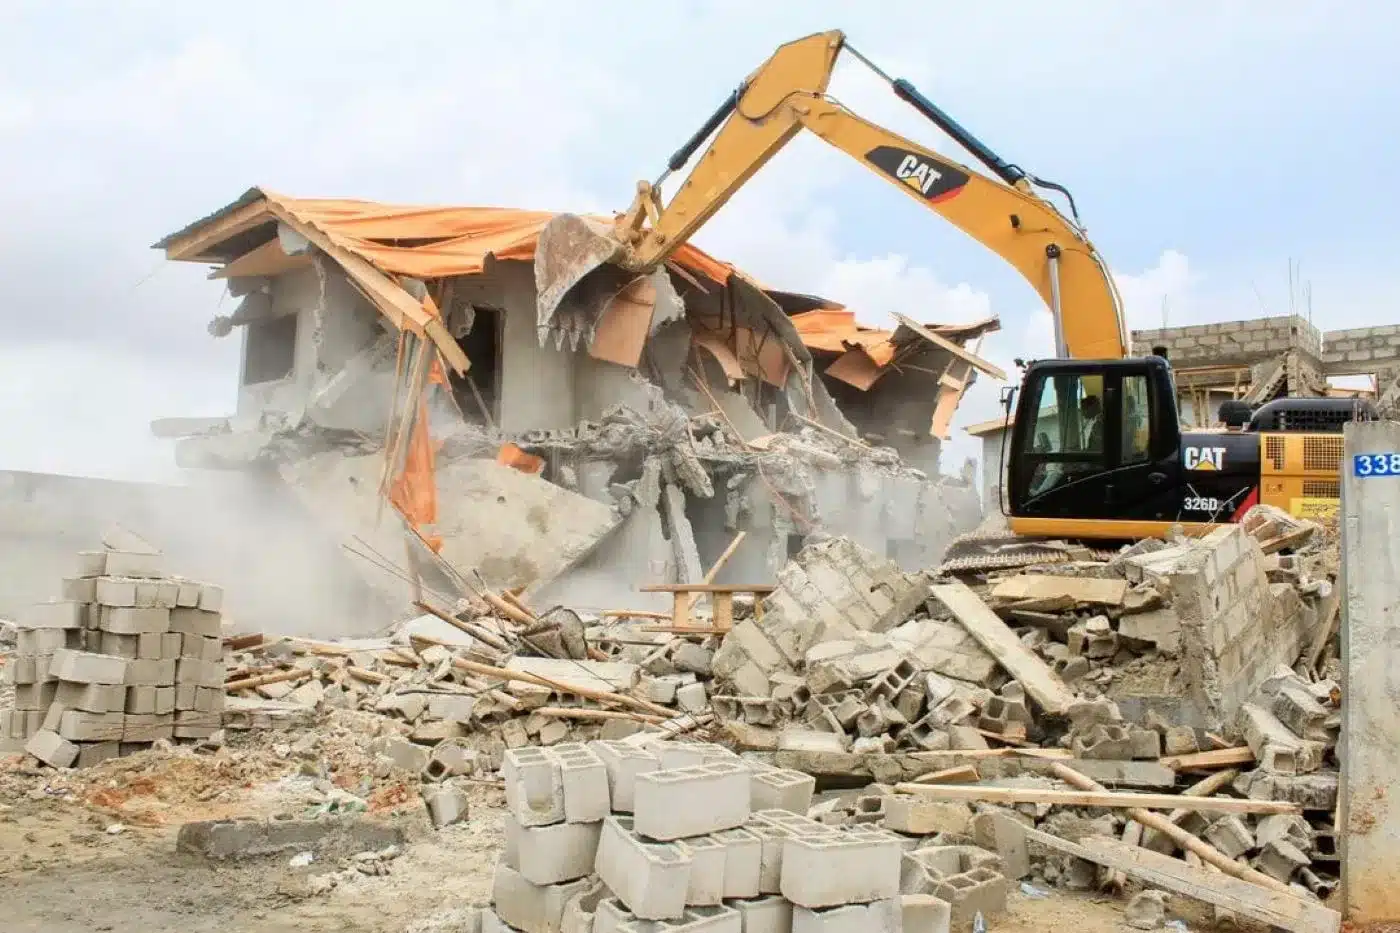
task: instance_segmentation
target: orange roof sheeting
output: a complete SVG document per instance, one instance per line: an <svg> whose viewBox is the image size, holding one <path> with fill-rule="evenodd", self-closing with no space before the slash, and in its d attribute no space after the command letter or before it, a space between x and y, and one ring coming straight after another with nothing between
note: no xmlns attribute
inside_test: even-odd
<svg viewBox="0 0 1400 933"><path fill-rule="evenodd" d="M398 205L347 199L312 199L291 197L263 190L263 195L299 221L315 227L343 246L386 272L426 279L482 273L487 255L502 260L532 260L540 233L555 213L506 208ZM726 282L735 268L686 243L674 253L673 261L718 283ZM419 241L404 244L386 241Z"/></svg>

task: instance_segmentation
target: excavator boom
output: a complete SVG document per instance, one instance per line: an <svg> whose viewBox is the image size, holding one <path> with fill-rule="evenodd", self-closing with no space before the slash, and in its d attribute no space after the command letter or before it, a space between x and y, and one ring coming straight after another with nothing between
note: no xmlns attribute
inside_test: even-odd
<svg viewBox="0 0 1400 933"><path fill-rule="evenodd" d="M540 324L546 325L565 295L601 266L611 264L641 273L655 268L682 245L803 128L848 154L1009 262L1037 291L1055 316L1058 356L1086 359L1120 359L1128 350L1118 294L1104 262L1078 225L1033 191L1035 185L1057 189L1001 159L905 81L886 78L898 95L972 152L1000 181L979 173L850 112L826 93L839 52L848 47L841 31L811 35L782 46L743 83L668 162L667 175L684 167L707 139L714 139L669 202L662 204L659 182L641 182L631 208L616 219L611 230L575 215L559 215L542 233L535 262Z"/></svg>

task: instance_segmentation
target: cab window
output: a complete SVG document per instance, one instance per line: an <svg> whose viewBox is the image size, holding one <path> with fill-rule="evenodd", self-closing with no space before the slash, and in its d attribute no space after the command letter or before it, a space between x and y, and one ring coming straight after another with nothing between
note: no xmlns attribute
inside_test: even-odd
<svg viewBox="0 0 1400 933"><path fill-rule="evenodd" d="M1040 385L1030 432L1026 463L1019 472L1023 498L1033 498L1104 469L1105 438L1103 376L1098 374L1066 374L1047 377Z"/></svg>
<svg viewBox="0 0 1400 933"><path fill-rule="evenodd" d="M1145 375L1133 375L1122 378L1122 396L1121 451L1120 464L1125 466L1147 462L1150 458L1150 445L1148 379Z"/></svg>

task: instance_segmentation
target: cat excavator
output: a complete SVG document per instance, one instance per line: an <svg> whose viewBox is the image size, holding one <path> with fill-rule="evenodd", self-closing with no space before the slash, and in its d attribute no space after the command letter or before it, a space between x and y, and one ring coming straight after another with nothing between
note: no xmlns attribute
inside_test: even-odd
<svg viewBox="0 0 1400 933"><path fill-rule="evenodd" d="M1342 448L1341 423L1374 414L1350 400L1280 399L1253 411L1231 408L1233 423L1225 431L1183 431L1172 370L1160 347L1147 357L1131 358L1120 297L1107 265L1086 235L1070 191L1001 158L906 80L891 78L850 45L841 31L829 31L784 44L737 88L673 156L657 182L640 181L632 204L610 226L576 215L560 214L543 229L534 259L540 321L548 321L564 299L608 266L639 273L656 269L803 128L842 151L1006 260L1031 284L1053 313L1057 357L1025 363L1019 389L1004 393L1009 432L1002 506L1011 531L998 542L1055 538L1103 543L1164 536L1175 526L1192 535L1238 519L1257 502L1272 503L1297 514L1336 506ZM977 159L991 174L987 176L859 117L826 93L838 57L844 50L872 70L900 97ZM710 143L670 201L662 202L661 183L687 165L706 141ZM1060 194L1069 208L1068 216L1040 192ZM985 542L963 540L968 553Z"/></svg>

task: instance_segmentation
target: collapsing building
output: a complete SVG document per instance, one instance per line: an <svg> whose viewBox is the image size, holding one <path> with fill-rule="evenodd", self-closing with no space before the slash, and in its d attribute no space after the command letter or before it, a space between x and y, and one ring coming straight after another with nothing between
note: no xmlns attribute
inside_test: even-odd
<svg viewBox="0 0 1400 933"><path fill-rule="evenodd" d="M935 564L949 540L980 522L981 510L970 469L957 478L938 475L939 451L957 404L978 373L1004 379L975 349L998 321L928 326L902 316L894 332L862 328L849 309L820 298L772 289L688 244L648 276L617 275L612 288L572 297L546 320L538 314L532 262L538 235L551 214L508 209L395 206L356 201L297 199L255 189L155 244L171 260L209 264L239 304L209 325L215 337L238 333L243 343L237 412L225 419L165 419L152 426L158 435L175 437L182 467L273 470L322 523L378 555L402 555L406 527L414 569L460 589L469 573L496 587L524 588L533 599L584 606L647 605L635 588L645 583L696 582L742 531L717 581L764 583L809 539L843 534L913 570ZM383 520L385 498L405 522Z"/></svg>

